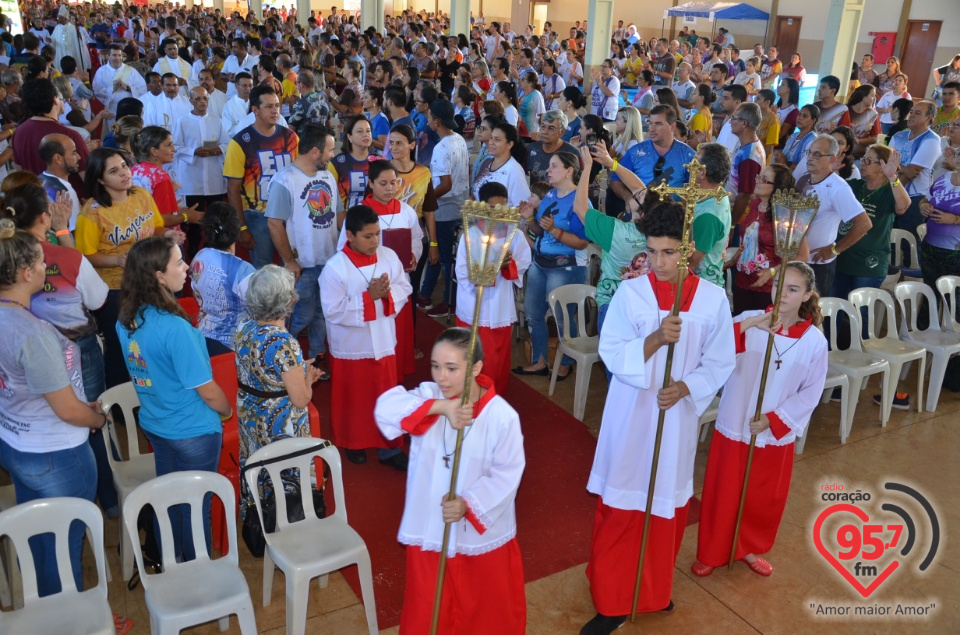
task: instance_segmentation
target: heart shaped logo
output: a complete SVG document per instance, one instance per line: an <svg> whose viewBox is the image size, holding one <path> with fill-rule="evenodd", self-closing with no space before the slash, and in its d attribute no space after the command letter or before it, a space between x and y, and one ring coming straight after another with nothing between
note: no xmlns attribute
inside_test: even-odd
<svg viewBox="0 0 960 635"><path fill-rule="evenodd" d="M865 598L869 597L900 565L899 561L894 560L878 575L869 586L864 587L857 578L853 576L833 554L828 551L822 541L821 532L822 527L827 518L833 514L841 512L848 512L854 514L864 523L868 523L870 519L867 513L854 505L846 504L836 504L825 509L818 517L815 523L813 535L815 546L819 552L843 577L847 582Z"/></svg>

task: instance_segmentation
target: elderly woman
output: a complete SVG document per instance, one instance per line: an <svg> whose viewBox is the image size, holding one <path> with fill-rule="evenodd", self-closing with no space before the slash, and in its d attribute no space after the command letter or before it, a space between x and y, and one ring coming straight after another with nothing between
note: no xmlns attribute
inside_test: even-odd
<svg viewBox="0 0 960 635"><path fill-rule="evenodd" d="M246 299L250 319L242 323L236 336L235 347L239 389L237 404L240 444L240 464L242 469L249 457L260 448L278 439L288 437L310 437L310 430L307 408L312 396L312 386L320 377L322 371L312 365L312 360L304 361L297 339L288 332L285 325L296 303L295 280L292 272L275 265L267 265L249 277ZM240 510L242 519L253 502L245 484Z"/></svg>

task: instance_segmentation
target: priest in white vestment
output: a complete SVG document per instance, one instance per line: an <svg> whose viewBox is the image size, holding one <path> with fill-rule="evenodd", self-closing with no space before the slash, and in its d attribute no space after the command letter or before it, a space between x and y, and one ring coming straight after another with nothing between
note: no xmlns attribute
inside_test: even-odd
<svg viewBox="0 0 960 635"><path fill-rule="evenodd" d="M137 71L130 66L123 63L122 47L118 44L112 44L109 49L108 63L98 69L94 77L92 87L95 95L108 111L117 113L117 106L122 99L130 97L141 98L147 91L146 83Z"/></svg>
<svg viewBox="0 0 960 635"><path fill-rule="evenodd" d="M162 78L163 92L161 96L153 98L145 107L143 117L145 126L153 125L162 127L172 132L176 121L185 117L194 109L191 103L179 93L179 84L176 76L169 73Z"/></svg>
<svg viewBox="0 0 960 635"><path fill-rule="evenodd" d="M188 89L198 84L190 82L192 69L190 64L179 57L179 49L176 40L168 39L163 42L162 48L165 54L154 66L152 70L163 75L171 73L177 77L180 88L180 94L186 99Z"/></svg>
<svg viewBox="0 0 960 635"><path fill-rule="evenodd" d="M91 68L91 61L85 40L78 26L68 21L68 10L64 4L58 14L58 25L54 28L51 38L56 53L55 66L61 69L61 58L68 56L73 57L82 70L87 71Z"/></svg>

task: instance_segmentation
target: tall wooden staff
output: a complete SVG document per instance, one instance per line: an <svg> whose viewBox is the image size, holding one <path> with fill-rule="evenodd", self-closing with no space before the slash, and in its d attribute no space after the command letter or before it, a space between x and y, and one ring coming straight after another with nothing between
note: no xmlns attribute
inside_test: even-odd
<svg viewBox="0 0 960 635"><path fill-rule="evenodd" d="M775 193L770 202L775 228L775 252L782 259L770 321L772 326L778 319L787 263L796 256L803 239L818 210L819 200L815 194L808 196L793 191L787 192L782 190ZM728 564L728 569L732 569L735 559L757 435L751 434L744 478ZM762 407L775 337L771 332L768 337L755 411L754 421L759 421L762 415Z"/></svg>
<svg viewBox="0 0 960 635"><path fill-rule="evenodd" d="M467 201L462 208L463 228L469 280L475 287L475 304L467 360L472 360L476 345L484 288L495 284L505 256L510 247L520 219L519 208L502 205L491 206L485 203ZM443 534L431 627L431 635L438 634L443 589L447 560L447 553L452 523L446 523ZM453 458L450 488L447 500L455 500L464 432L462 428L457 431ZM465 406L469 399L472 377L468 366L460 404Z"/></svg>
<svg viewBox="0 0 960 635"><path fill-rule="evenodd" d="M670 315L674 317L679 315L682 301L682 289L688 271L689 257L693 250L691 246L691 230L694 218L696 204L710 198L720 200L729 194L722 186L711 189L697 187L697 180L703 165L695 158L684 166L689 172L688 183L682 187L670 187L664 182L650 189L660 195L662 200L668 195L676 195L684 205L684 223L681 244L678 250L680 254L678 277L673 306ZM631 614L631 622L635 622L637 613L644 561L648 538L664 423L666 411L661 409L659 413L641 538L641 542ZM663 388L670 387L675 344L671 342L668 346L663 384Z"/></svg>

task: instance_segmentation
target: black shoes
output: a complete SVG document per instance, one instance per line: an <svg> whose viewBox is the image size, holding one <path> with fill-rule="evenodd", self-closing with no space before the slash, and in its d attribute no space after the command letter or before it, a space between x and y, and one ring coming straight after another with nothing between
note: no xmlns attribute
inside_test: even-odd
<svg viewBox="0 0 960 635"><path fill-rule="evenodd" d="M608 635L619 629L626 621L628 616L605 616L598 613L595 617L585 624L580 631L580 635Z"/></svg>
<svg viewBox="0 0 960 635"><path fill-rule="evenodd" d="M402 472L407 472L409 460L407 455L401 452L386 459L379 459L379 462L383 465L390 467Z"/></svg>
<svg viewBox="0 0 960 635"><path fill-rule="evenodd" d="M523 376L549 376L550 370L546 367L540 369L531 371L525 370L522 365L516 367L512 369L512 373Z"/></svg>
<svg viewBox="0 0 960 635"><path fill-rule="evenodd" d="M346 457L351 463L358 464L365 464L367 460L366 450L354 450L346 449Z"/></svg>

